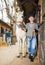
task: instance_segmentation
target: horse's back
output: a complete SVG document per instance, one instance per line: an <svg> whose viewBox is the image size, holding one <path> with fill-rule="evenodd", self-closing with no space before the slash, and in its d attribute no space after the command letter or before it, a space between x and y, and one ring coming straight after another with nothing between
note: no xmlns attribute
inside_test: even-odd
<svg viewBox="0 0 45 65"><path fill-rule="evenodd" d="M26 36L26 32L20 28L17 27L16 31L16 35L20 37L21 37L21 38Z"/></svg>

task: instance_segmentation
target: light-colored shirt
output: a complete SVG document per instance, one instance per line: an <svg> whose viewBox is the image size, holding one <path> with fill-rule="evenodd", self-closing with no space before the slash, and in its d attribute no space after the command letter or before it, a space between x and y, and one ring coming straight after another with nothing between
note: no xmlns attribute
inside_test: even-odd
<svg viewBox="0 0 45 65"><path fill-rule="evenodd" d="M27 32L27 36L31 36L32 38L33 34L33 30L35 29L38 30L38 25L35 23L27 23L26 26Z"/></svg>

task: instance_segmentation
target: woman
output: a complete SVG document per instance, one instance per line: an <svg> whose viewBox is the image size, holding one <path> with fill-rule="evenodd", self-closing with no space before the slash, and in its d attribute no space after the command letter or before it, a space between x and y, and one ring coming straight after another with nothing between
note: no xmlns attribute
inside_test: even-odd
<svg viewBox="0 0 45 65"><path fill-rule="evenodd" d="M35 52L36 44L36 32L38 32L38 27L36 23L34 21L35 17L34 19L34 14L32 13L28 15L28 19L30 22L26 24L27 34L28 43L28 47L29 57L31 60L32 62L34 59Z"/></svg>

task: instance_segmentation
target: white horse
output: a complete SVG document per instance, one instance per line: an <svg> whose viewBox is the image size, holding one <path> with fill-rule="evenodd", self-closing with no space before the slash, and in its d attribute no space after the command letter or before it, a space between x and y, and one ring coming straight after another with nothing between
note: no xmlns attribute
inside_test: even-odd
<svg viewBox="0 0 45 65"><path fill-rule="evenodd" d="M17 43L18 52L18 56L19 56L21 52L24 57L26 53L26 32L23 30L22 29L20 26L20 25L24 26L22 25L23 21L23 17L22 19L23 14L23 10L22 12L18 10L18 12L16 14L17 18L16 25L17 23L16 27L16 31Z"/></svg>

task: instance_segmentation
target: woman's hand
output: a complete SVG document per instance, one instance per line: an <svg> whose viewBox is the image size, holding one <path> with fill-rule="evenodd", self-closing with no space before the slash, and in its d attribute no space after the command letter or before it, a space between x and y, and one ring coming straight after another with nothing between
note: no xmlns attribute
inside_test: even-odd
<svg viewBox="0 0 45 65"><path fill-rule="evenodd" d="M36 33L34 29L33 31L33 35L36 36Z"/></svg>
<svg viewBox="0 0 45 65"><path fill-rule="evenodd" d="M26 28L24 28L23 29L26 33Z"/></svg>

